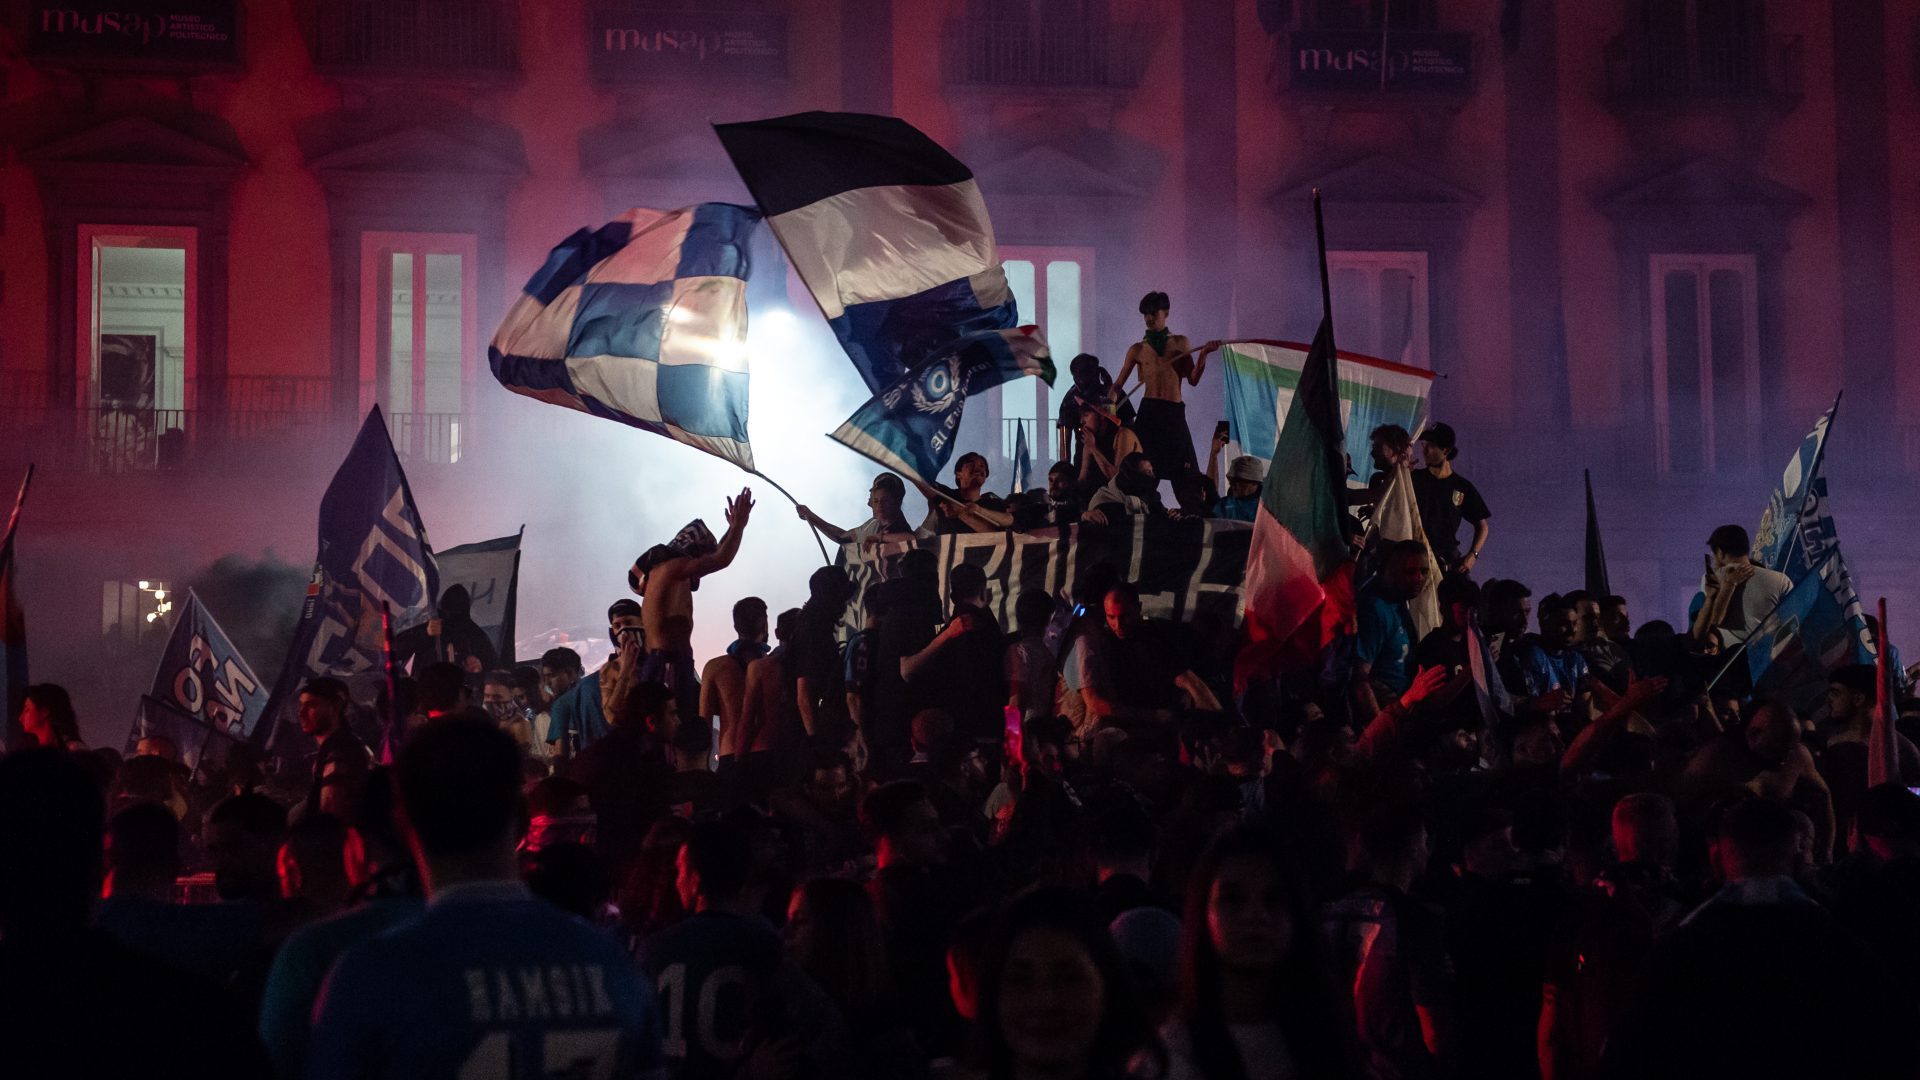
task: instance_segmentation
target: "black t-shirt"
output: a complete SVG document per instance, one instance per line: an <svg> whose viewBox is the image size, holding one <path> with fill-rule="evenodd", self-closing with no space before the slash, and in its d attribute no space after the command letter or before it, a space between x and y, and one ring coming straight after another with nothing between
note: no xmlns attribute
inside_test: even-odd
<svg viewBox="0 0 1920 1080"><path fill-rule="evenodd" d="M964 533L975 532L974 527L957 513L957 508L952 507L943 500L934 500L930 516L933 531L937 534ZM1005 512L1007 508L1005 500L996 494L983 491L972 505L994 512ZM942 489L951 495L958 495L951 489Z"/></svg>
<svg viewBox="0 0 1920 1080"><path fill-rule="evenodd" d="M1490 518L1490 512L1474 485L1456 472L1444 478L1437 478L1428 470L1417 470L1412 473L1414 496L1428 540L1437 558L1444 562L1452 562L1462 557L1457 535L1462 522L1476 523Z"/></svg>
<svg viewBox="0 0 1920 1080"><path fill-rule="evenodd" d="M1004 634L992 613L983 607L967 610L973 626L917 670L910 684L915 708L945 707L954 718L956 734L971 738L994 738L1001 729L1001 710L1006 703L1005 655Z"/></svg>
<svg viewBox="0 0 1920 1080"><path fill-rule="evenodd" d="M829 618L824 611L803 605L798 634L788 647L790 668L794 680L807 679L817 732L830 740L838 738L847 722L845 699L845 665L835 633L838 618Z"/></svg>

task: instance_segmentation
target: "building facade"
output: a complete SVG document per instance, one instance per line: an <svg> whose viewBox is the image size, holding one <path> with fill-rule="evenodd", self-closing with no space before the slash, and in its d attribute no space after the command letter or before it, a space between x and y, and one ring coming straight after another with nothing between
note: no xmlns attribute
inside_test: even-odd
<svg viewBox="0 0 1920 1080"><path fill-rule="evenodd" d="M1043 325L1060 360L1088 350L1117 370L1147 290L1170 292L1174 328L1195 338L1310 338L1320 310L1309 193L1323 192L1340 345L1437 371L1434 412L1462 434L1461 470L1479 483L1496 512L1486 572L1562 589L1578 583L1581 468L1593 469L1618 588L1642 617L1674 616L1694 587L1705 534L1723 520L1754 524L1768 487L1809 425L1845 389L1829 464L1845 544L1864 592L1895 598L1894 632L1920 632L1920 557L1900 540L1920 523L1920 304L1920 180L1920 0L1180 0L116 0L11 0L0 44L0 465L41 462L27 559L37 625L137 654L156 588L233 549L306 554L315 488L262 481L325 467L368 407L380 404L418 486L488 469L504 397L485 371L485 341L518 287L560 236L633 207L745 198L707 124L819 108L899 114L952 148L978 174L1025 318ZM1004 478L1021 425L1040 474L1058 450L1049 421L1060 393L1027 379L969 410L968 435ZM1201 444L1224 409L1217 379L1191 392L1190 423ZM540 505L566 506L564 474Z"/></svg>

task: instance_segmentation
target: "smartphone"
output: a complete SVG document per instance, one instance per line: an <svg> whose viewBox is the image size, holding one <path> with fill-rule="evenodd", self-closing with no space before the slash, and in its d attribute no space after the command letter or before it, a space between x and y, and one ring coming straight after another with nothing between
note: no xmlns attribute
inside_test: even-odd
<svg viewBox="0 0 1920 1080"><path fill-rule="evenodd" d="M1228 420L1221 420L1217 422L1214 435L1215 440L1229 437L1230 431L1230 425Z"/></svg>

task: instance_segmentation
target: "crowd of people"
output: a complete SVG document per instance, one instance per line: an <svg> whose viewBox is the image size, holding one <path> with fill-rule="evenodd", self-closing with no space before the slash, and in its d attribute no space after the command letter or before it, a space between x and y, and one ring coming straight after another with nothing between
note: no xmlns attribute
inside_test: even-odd
<svg viewBox="0 0 1920 1080"><path fill-rule="evenodd" d="M864 1078L875 1080L1293 1080L1297 1078L1914 1077L1920 1070L1914 973L1920 961L1920 703L1902 701L1899 782L1868 786L1876 688L1873 668L1839 667L1816 708L1758 696L1722 668L1779 594L1737 525L1712 532L1697 614L1635 626L1622 598L1472 578L1491 513L1454 466L1456 435L1437 424L1417 442L1397 428L1371 433L1376 474L1421 457L1414 488L1431 544L1362 538L1357 627L1313 666L1235 686L1233 625L1148 619L1123 567L1093 566L1066 596L1024 593L1000 626L977 567L940 568L924 549L897 556L841 640L853 589L840 568L814 570L803 606L775 614L756 597L732 606L733 643L695 669L695 587L746 547L752 496L731 499L723 538L693 526L642 556L607 616L614 653L592 671L567 648L515 669L424 656L390 701L357 701L342 681L316 677L299 694L298 724L313 752L296 770L274 769L244 746L188 771L160 738L128 755L84 748L65 692L33 686L0 771L0 1040L10 1060L58 1063L37 1074L86 1076ZM1202 472L1177 405L1185 340L1165 334L1165 297L1148 297L1147 338L1128 358L1150 391L1136 419L1093 357L1076 358L1048 490L1008 501L988 495L986 460L961 458L955 489L932 490L925 531L1042 526L1148 512L1251 517L1260 463L1234 460L1217 495L1220 439ZM803 506L802 518L858 548L908 534L900 477L873 482L866 522L843 529ZM1439 625L1419 634L1410 610L1437 562ZM1358 522L1382 485L1352 488Z"/></svg>

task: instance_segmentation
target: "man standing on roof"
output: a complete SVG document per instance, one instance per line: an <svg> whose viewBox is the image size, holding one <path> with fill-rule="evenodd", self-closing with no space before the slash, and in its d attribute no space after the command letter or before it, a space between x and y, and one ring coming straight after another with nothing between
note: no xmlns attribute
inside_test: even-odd
<svg viewBox="0 0 1920 1080"><path fill-rule="evenodd" d="M736 556L753 504L750 488L744 488L738 497L729 500L726 512L727 532L717 543L703 521L697 519L687 525L667 544L654 546L638 558L629 574L630 587L645 600L642 615L647 650L637 680L659 682L672 689L684 717L698 716L698 686L691 647L693 624L692 592L704 576L728 567Z"/></svg>
<svg viewBox="0 0 1920 1080"><path fill-rule="evenodd" d="M1122 392L1130 375L1138 370L1144 394L1132 427L1153 466L1155 476L1170 482L1198 468L1182 399L1182 382L1196 386L1204 369L1204 354L1219 344L1209 341L1197 359L1185 335L1172 334L1166 326L1170 303L1166 292L1149 292L1138 305L1146 324L1143 340L1130 347L1115 385Z"/></svg>

